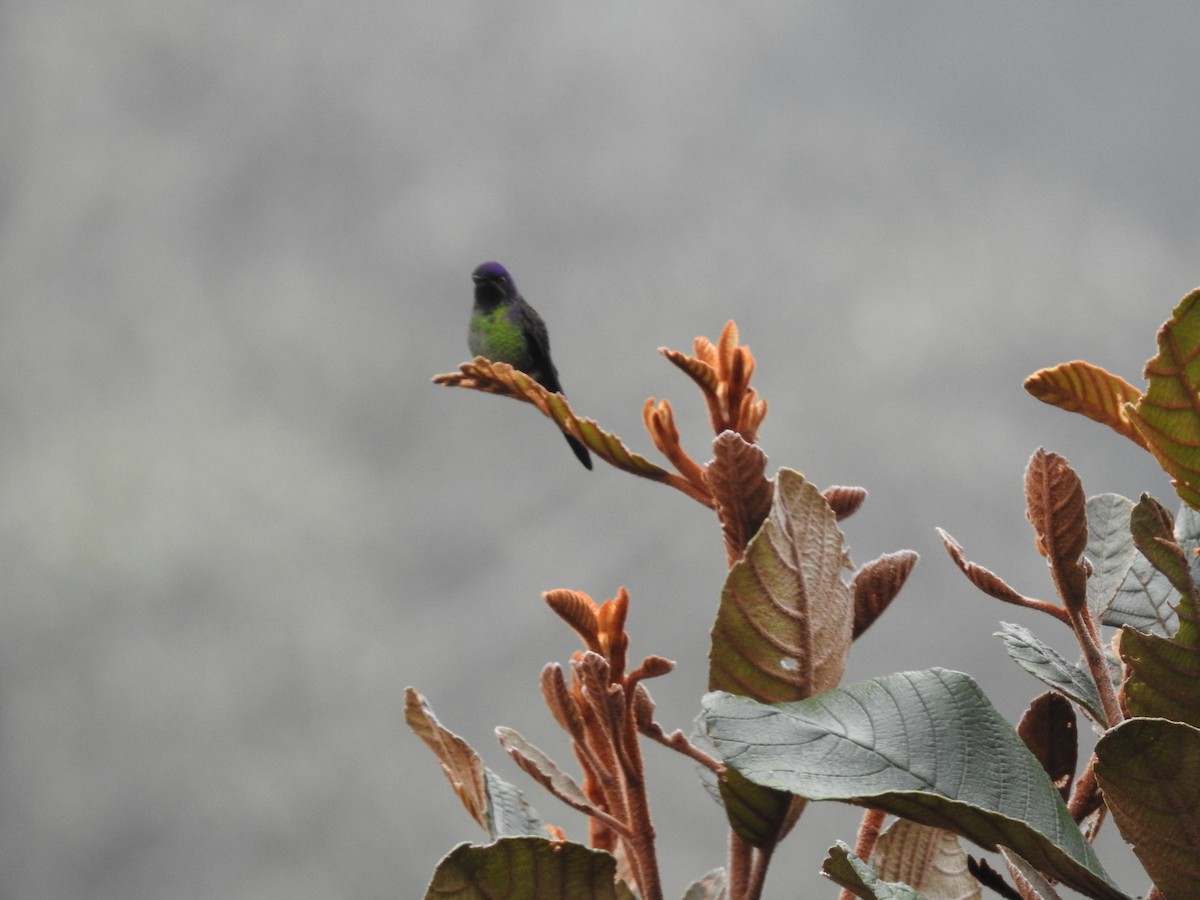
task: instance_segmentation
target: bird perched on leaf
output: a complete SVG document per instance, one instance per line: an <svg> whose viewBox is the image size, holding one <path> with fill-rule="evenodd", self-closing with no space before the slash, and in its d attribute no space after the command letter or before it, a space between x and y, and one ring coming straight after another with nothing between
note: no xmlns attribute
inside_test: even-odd
<svg viewBox="0 0 1200 900"><path fill-rule="evenodd" d="M506 363L530 376L550 392L562 393L557 371L551 359L547 328L538 313L524 300L507 270L499 262L484 262L473 271L474 301L468 339L470 352L494 361ZM592 462L587 448L571 435L564 436L578 459L588 470L592 469Z"/></svg>

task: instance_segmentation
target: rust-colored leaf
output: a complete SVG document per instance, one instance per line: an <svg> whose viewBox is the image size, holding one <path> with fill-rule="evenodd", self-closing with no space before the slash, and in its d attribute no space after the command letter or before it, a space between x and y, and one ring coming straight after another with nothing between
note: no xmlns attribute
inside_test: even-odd
<svg viewBox="0 0 1200 900"><path fill-rule="evenodd" d="M1023 386L1033 396L1041 401L1068 411L1077 412L1104 424L1148 450L1146 441L1131 420L1125 406L1141 399L1141 392L1130 383L1096 365L1078 360L1042 369L1027 378Z"/></svg>
<svg viewBox="0 0 1200 900"><path fill-rule="evenodd" d="M598 456L617 468L641 477L671 485L706 505L710 505L710 499L682 476L659 467L642 456L629 450L617 436L602 430L594 420L576 417L563 395L550 392L529 376L505 363L494 363L483 357L476 357L473 361L461 364L457 373L439 374L432 381L441 385L466 388L508 397L530 403L555 422L562 431L576 438Z"/></svg>
<svg viewBox="0 0 1200 900"><path fill-rule="evenodd" d="M597 616L597 604L587 593L565 589L555 589L544 593L543 598L547 605L576 631L588 649L599 652L600 647L599 633L600 629Z"/></svg>
<svg viewBox="0 0 1200 900"><path fill-rule="evenodd" d="M853 638L857 640L883 612L898 594L919 558L916 552L908 550L886 554L860 568L855 574L851 582L855 603Z"/></svg>
<svg viewBox="0 0 1200 900"><path fill-rule="evenodd" d="M660 346L659 352L691 378L701 389L706 395L711 394L715 395L718 383L718 377L714 365L694 356L690 356L683 352ZM697 338L697 344L703 339Z"/></svg>
<svg viewBox="0 0 1200 900"><path fill-rule="evenodd" d="M850 516L862 506L868 497L868 492L864 488L852 486L829 486L822 493L826 501L833 510L839 522Z"/></svg>
<svg viewBox="0 0 1200 900"><path fill-rule="evenodd" d="M986 568L966 559L964 548L951 535L941 528L936 528L937 532L941 538L948 553L954 562L973 585L986 594L1000 600L1018 605L1025 605L1026 598L1006 583L1002 578Z"/></svg>
<svg viewBox="0 0 1200 900"><path fill-rule="evenodd" d="M561 666L556 663L548 663L542 670L540 682L543 696L555 720L575 741L581 742L585 739L584 728L584 717L578 702L567 685Z"/></svg>
<svg viewBox="0 0 1200 900"><path fill-rule="evenodd" d="M735 432L726 431L713 440L714 457L704 471L704 478L712 494L725 539L728 565L731 565L742 556L751 537L757 532L770 511L773 490L771 482L765 476L767 456L758 446L747 442Z"/></svg>
<svg viewBox="0 0 1200 900"><path fill-rule="evenodd" d="M675 467L683 478L693 486L699 494L704 496L707 505L712 506L713 502L707 491L703 469L686 451L682 446L678 429L675 422L671 404L665 399L656 403L654 398L648 398L643 407L643 422L655 446Z"/></svg>
<svg viewBox="0 0 1200 900"><path fill-rule="evenodd" d="M1078 763L1078 730L1074 707L1064 695L1056 691L1049 691L1036 697L1023 715L1017 729L1019 736L1038 760L1066 802L1069 798Z"/></svg>
<svg viewBox="0 0 1200 900"><path fill-rule="evenodd" d="M737 431L749 443L756 442L758 429L767 411L767 405L749 385L755 366L755 360L748 347L739 345L736 324L732 320L726 324L716 345L702 336L694 340L694 356L666 348L659 348L661 353L692 378L704 395L714 435L727 430Z"/></svg>
<svg viewBox="0 0 1200 900"><path fill-rule="evenodd" d="M1040 448L1032 455L1025 474L1025 490L1028 518L1036 531L1038 549L1048 560L1060 597L1069 608L1086 607L1086 591L1087 571L1082 560L1088 537L1086 513L1086 498L1079 478L1064 457Z"/></svg>

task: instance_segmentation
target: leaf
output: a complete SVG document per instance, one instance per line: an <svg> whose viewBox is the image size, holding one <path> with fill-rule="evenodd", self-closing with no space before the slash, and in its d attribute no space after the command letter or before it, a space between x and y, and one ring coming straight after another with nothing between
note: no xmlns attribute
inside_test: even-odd
<svg viewBox="0 0 1200 900"><path fill-rule="evenodd" d="M822 494L833 510L839 522L847 518L859 509L866 501L868 493L864 488L852 486L839 486L835 485L825 489Z"/></svg>
<svg viewBox="0 0 1200 900"><path fill-rule="evenodd" d="M446 729L439 723L424 699L415 689L408 687L405 693L405 719L408 725L433 751L456 794L474 820L494 838L505 836L545 834L535 811L525 801L521 791L484 767L481 759L465 740Z"/></svg>
<svg viewBox="0 0 1200 900"><path fill-rule="evenodd" d="M840 575L849 562L834 515L820 493L797 472L784 468L776 476L770 515L727 575L711 640L709 687L769 700L800 699L838 684L852 638L853 596ZM795 819L790 797L762 789L732 775L721 779L720 788L730 823L741 838L757 848L772 847Z"/></svg>
<svg viewBox="0 0 1200 900"><path fill-rule="evenodd" d="M718 777L717 788L728 822L742 840L754 847L771 849L783 838L802 810L792 813L792 804L797 799L787 792L768 789L749 781L735 769L726 768Z"/></svg>
<svg viewBox="0 0 1200 900"><path fill-rule="evenodd" d="M691 884L683 895L682 900L728 900L728 886L725 868L717 868Z"/></svg>
<svg viewBox="0 0 1200 900"><path fill-rule="evenodd" d="M734 431L724 431L713 441L714 457L704 470L703 477L711 492L725 540L728 560L730 564L741 558L751 537L758 531L770 511L773 492L772 483L765 477L766 455L758 446L747 442Z"/></svg>
<svg viewBox="0 0 1200 900"><path fill-rule="evenodd" d="M1179 621L1176 637L1179 642L1192 647L1197 643L1197 589L1186 553L1176 540L1174 524L1169 512L1150 496L1144 494L1130 517L1133 539L1139 550L1152 566L1166 577L1179 596L1175 611Z"/></svg>
<svg viewBox="0 0 1200 900"><path fill-rule="evenodd" d="M1025 598L997 575L989 570L965 558L964 548L945 530L936 528L948 553L954 562L973 585L988 595L1005 602L1023 605Z"/></svg>
<svg viewBox="0 0 1200 900"><path fill-rule="evenodd" d="M538 748L527 741L516 730L498 726L496 733L502 747L514 760L518 766L549 792L574 809L587 815L603 818L607 824L609 817L605 811L596 807L574 780Z"/></svg>
<svg viewBox="0 0 1200 900"><path fill-rule="evenodd" d="M1006 863L1010 873L1021 892L1021 896L1027 900L1061 900L1060 896L1048 880L1019 855L1007 848L1001 847L1000 852Z"/></svg>
<svg viewBox="0 0 1200 900"><path fill-rule="evenodd" d="M1064 800L1068 800L1078 763L1078 730L1074 708L1064 695L1055 690L1037 696L1023 715L1016 731L1029 750L1037 758Z"/></svg>
<svg viewBox="0 0 1200 900"><path fill-rule="evenodd" d="M1130 518L1134 503L1129 499L1115 493L1105 493L1089 498L1086 505L1089 536L1085 553L1092 565L1092 573L1087 582L1088 604L1094 615L1101 616L1108 610L1126 578L1137 554L1130 531Z"/></svg>
<svg viewBox="0 0 1200 900"><path fill-rule="evenodd" d="M840 841L829 850L829 854L822 864L822 874L864 900L924 900L923 895L909 885L886 882L877 875L870 865L851 852L847 845Z"/></svg>
<svg viewBox="0 0 1200 900"><path fill-rule="evenodd" d="M1127 414L1164 470L1171 476L1177 493L1190 507L1197 508L1200 503L1200 288L1185 296L1158 332L1158 353L1145 364L1144 376L1149 383L1146 392L1134 402L1125 404Z"/></svg>
<svg viewBox="0 0 1200 900"><path fill-rule="evenodd" d="M1185 596L1195 593L1195 586L1192 580L1187 559L1173 536L1174 522L1169 512L1156 500L1147 494L1143 494L1140 500L1131 513L1131 534L1136 547L1155 569L1163 573L1176 591Z"/></svg>
<svg viewBox="0 0 1200 900"><path fill-rule="evenodd" d="M967 855L957 834L943 829L921 824L905 819L897 819L880 835L871 860L874 869L880 879L910 885L931 900L978 900L982 895L980 884L969 872Z"/></svg>
<svg viewBox="0 0 1200 900"><path fill-rule="evenodd" d="M904 550L884 555L860 568L852 578L851 585L854 596L854 621L852 639L856 639L869 628L886 609L898 594L919 558L915 551Z"/></svg>
<svg viewBox="0 0 1200 900"><path fill-rule="evenodd" d="M1002 638L1009 655L1020 667L1052 688L1074 700L1097 724L1104 724L1106 720L1096 685L1089 671L1068 661L1056 651L1037 638L1029 629L1016 624L1001 622L1001 631L995 633Z"/></svg>
<svg viewBox="0 0 1200 900"><path fill-rule="evenodd" d="M1153 567L1149 561L1139 552L1132 563L1127 576L1101 620L1103 624L1116 627L1127 625L1142 631L1169 636L1177 631L1179 623L1175 608L1181 596L1171 585L1169 579Z"/></svg>
<svg viewBox="0 0 1200 900"><path fill-rule="evenodd" d="M711 741L726 763L755 783L808 798L850 802L953 831L991 851L1000 845L1011 847L1046 874L1093 898L1125 898L1110 880L1042 768L969 675L939 669L886 676L801 701L770 706L724 693L710 693L703 698L703 720Z"/></svg>
<svg viewBox="0 0 1200 900"><path fill-rule="evenodd" d="M594 420L576 417L562 394L549 392L533 378L505 363L492 362L483 357L476 357L473 361L460 364L459 372L435 375L432 382L446 386L467 388L529 402L554 421L562 431L576 438L598 456L619 469L641 477L671 485L707 505L711 501L679 474L667 471L627 448L619 437L601 429Z"/></svg>
<svg viewBox="0 0 1200 900"><path fill-rule="evenodd" d="M610 854L574 843L529 837L503 838L487 846L460 844L440 861L424 896L428 900L637 900L636 895L622 882L616 882L616 859Z"/></svg>
<svg viewBox="0 0 1200 900"><path fill-rule="evenodd" d="M1137 402L1142 393L1128 382L1098 366L1082 361L1073 361L1037 371L1026 379L1024 387L1031 395L1045 403L1070 411L1080 413L1111 428L1145 448L1146 442L1131 421L1125 408L1127 403Z"/></svg>
<svg viewBox="0 0 1200 900"><path fill-rule="evenodd" d="M768 701L800 699L836 686L841 677L849 648L853 616L853 596L841 576L849 561L834 515L820 493L800 473L784 468L777 475L770 516L748 546L745 556L728 572L712 636L709 683L712 690L724 690Z"/></svg>
<svg viewBox="0 0 1200 900"><path fill-rule="evenodd" d="M1182 643L1176 639L1140 632L1125 626L1119 635L1119 651L1122 660L1129 668L1122 690L1125 704L1131 716L1160 717L1200 727L1200 648Z"/></svg>
<svg viewBox="0 0 1200 900"><path fill-rule="evenodd" d="M1038 549L1048 560L1060 598L1069 609L1085 604L1087 572L1081 561L1088 539L1085 497L1080 480L1065 458L1040 448L1031 457L1025 473L1025 490L1028 518L1037 533Z"/></svg>
<svg viewBox="0 0 1200 900"><path fill-rule="evenodd" d="M1103 735L1097 743L1095 773L1117 827L1165 898L1188 898L1200 896L1200 730L1192 726L1155 718L1130 718Z"/></svg>

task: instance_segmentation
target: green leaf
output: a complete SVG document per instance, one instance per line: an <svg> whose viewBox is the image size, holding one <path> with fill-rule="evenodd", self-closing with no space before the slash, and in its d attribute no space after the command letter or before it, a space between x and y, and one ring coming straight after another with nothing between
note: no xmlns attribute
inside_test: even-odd
<svg viewBox="0 0 1200 900"><path fill-rule="evenodd" d="M1188 898L1200 896L1200 729L1184 724L1155 718L1131 718L1106 733L1097 743L1095 773L1113 817L1124 839L1129 842L1158 889L1168 898Z"/></svg>
<svg viewBox="0 0 1200 900"><path fill-rule="evenodd" d="M635 894L622 882L616 882L616 860L612 855L571 842L555 842L544 838L516 837L502 839L485 846L460 844L439 863L425 894L426 900L636 900Z"/></svg>
<svg viewBox="0 0 1200 900"><path fill-rule="evenodd" d="M866 806L953 831L991 851L1000 845L1011 847L1044 872L1092 898L1125 898L1110 880L1037 760L969 676L940 669L886 676L801 701L770 706L719 692L706 695L702 717L711 740L726 763L756 783L816 800L838 800Z"/></svg>
<svg viewBox="0 0 1200 900"><path fill-rule="evenodd" d="M1131 513L1131 533L1136 549L1144 555L1155 568L1166 576L1174 589L1182 595L1191 595L1195 590L1186 556L1174 538L1174 522L1169 512L1156 500L1144 493Z"/></svg>
<svg viewBox="0 0 1200 900"><path fill-rule="evenodd" d="M1103 624L1116 627L1127 625L1142 631L1168 636L1174 634L1179 624L1175 608L1181 598L1167 577L1160 572L1139 552L1134 559L1127 576L1101 620Z"/></svg>
<svg viewBox="0 0 1200 900"><path fill-rule="evenodd" d="M1200 288L1187 295L1175 309L1172 316L1158 331L1158 354L1146 363L1144 375L1148 382L1147 391L1135 402L1126 404L1125 411L1162 467L1172 478L1177 494L1191 507L1200 509Z"/></svg>
<svg viewBox="0 0 1200 900"><path fill-rule="evenodd" d="M1106 612L1127 576L1137 554L1130 532L1130 518L1134 503L1129 499L1113 492L1094 496L1088 499L1086 509L1089 537L1085 553L1094 568L1087 584L1088 604L1094 615L1101 616Z"/></svg>
<svg viewBox="0 0 1200 900"><path fill-rule="evenodd" d="M1195 603L1183 603L1183 596L1172 583L1170 578L1156 567L1139 551L1136 555L1125 580L1102 619L1104 624L1114 626L1129 625L1141 631L1167 636L1175 635L1180 627L1179 610L1190 620ZM1200 514L1184 504L1176 517L1173 532L1175 542L1183 552L1188 564L1191 583L1200 582Z"/></svg>
<svg viewBox="0 0 1200 900"><path fill-rule="evenodd" d="M1023 669L1049 686L1074 700L1097 723L1104 724L1106 720L1095 682L1087 670L1070 662L1035 636L1029 629L1016 624L1000 622L1002 631L995 633L1003 639L1008 655Z"/></svg>
<svg viewBox="0 0 1200 900"><path fill-rule="evenodd" d="M1169 638L1137 631L1125 626L1120 635L1120 651L1122 659L1130 669L1124 688L1125 701L1131 715L1148 717L1152 716L1183 722L1200 727L1200 653Z"/></svg>
<svg viewBox="0 0 1200 900"><path fill-rule="evenodd" d="M923 895L907 884L886 882L877 875L870 865L851 852L846 844L839 842L829 850L829 855L822 864L822 873L864 900L923 900Z"/></svg>

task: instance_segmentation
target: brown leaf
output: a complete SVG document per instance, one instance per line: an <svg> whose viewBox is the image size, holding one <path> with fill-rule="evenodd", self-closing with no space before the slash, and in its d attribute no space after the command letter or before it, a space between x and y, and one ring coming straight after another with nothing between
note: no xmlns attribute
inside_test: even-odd
<svg viewBox="0 0 1200 900"><path fill-rule="evenodd" d="M850 648L854 601L850 587L841 578L850 561L833 513L818 491L797 472L784 468L777 473L770 515L726 577L717 618L711 635L709 690L724 690L766 702L798 700L837 686Z"/></svg>
<svg viewBox="0 0 1200 900"><path fill-rule="evenodd" d="M864 488L851 486L830 486L821 493L834 512L838 521L844 520L858 510L867 499L868 493Z"/></svg>
<svg viewBox="0 0 1200 900"><path fill-rule="evenodd" d="M726 431L714 439L714 457L704 471L704 478L712 494L725 539L728 565L732 565L744 553L746 545L761 526L770 511L773 490L771 482L765 477L766 455L758 446L747 442L735 432Z"/></svg>
<svg viewBox="0 0 1200 900"><path fill-rule="evenodd" d="M1086 605L1086 589L1087 571L1081 558L1087 546L1088 532L1086 513L1086 498L1079 478L1064 457L1039 448L1030 459L1025 475L1025 490L1028 518L1036 532L1039 551L1048 559L1061 600L1071 609Z"/></svg>
<svg viewBox="0 0 1200 900"><path fill-rule="evenodd" d="M483 357L476 357L473 361L461 364L458 373L439 374L432 381L441 385L466 388L508 397L530 403L555 422L563 432L576 438L598 456L617 468L638 476L670 485L709 506L710 499L685 478L655 465L644 457L629 450L617 436L601 429L594 420L576 417L563 395L550 392L528 375L504 363L494 363Z"/></svg>
<svg viewBox="0 0 1200 900"><path fill-rule="evenodd" d="M916 552L908 550L886 554L860 568L853 577L851 584L855 602L853 639L858 639L883 612L898 594L919 558Z"/></svg>
<svg viewBox="0 0 1200 900"><path fill-rule="evenodd" d="M488 804L484 766L479 756L464 739L451 732L440 724L424 699L413 687L407 687L405 693L405 721L433 752L454 791L469 813L482 828L489 831Z"/></svg>
<svg viewBox="0 0 1200 900"><path fill-rule="evenodd" d="M947 551L955 563L972 584L988 595L1006 602L1024 606L1026 598L1010 586L999 576L987 569L973 562L966 560L964 548L948 533L940 528L936 528Z"/></svg>
<svg viewBox="0 0 1200 900"><path fill-rule="evenodd" d="M627 828L590 800L576 782L544 753L514 730L504 727L497 727L496 733L503 749L512 757L519 767L552 794L574 809L599 819L607 825L620 833L628 834Z"/></svg>
<svg viewBox="0 0 1200 900"><path fill-rule="evenodd" d="M1147 449L1147 443L1128 415L1124 404L1137 402L1142 396L1141 392L1130 383L1098 366L1078 360L1037 371L1026 379L1024 387L1031 395L1045 403L1070 411L1077 412L1108 426Z"/></svg>
<svg viewBox="0 0 1200 900"><path fill-rule="evenodd" d="M581 742L585 739L583 714L576 699L566 684L561 666L556 663L548 663L542 670L540 682L543 696L555 720L576 741Z"/></svg>
<svg viewBox="0 0 1200 900"><path fill-rule="evenodd" d="M1058 691L1049 691L1035 698L1023 715L1017 729L1019 736L1041 764L1065 801L1069 798L1078 762L1078 731L1075 711L1070 701Z"/></svg>

